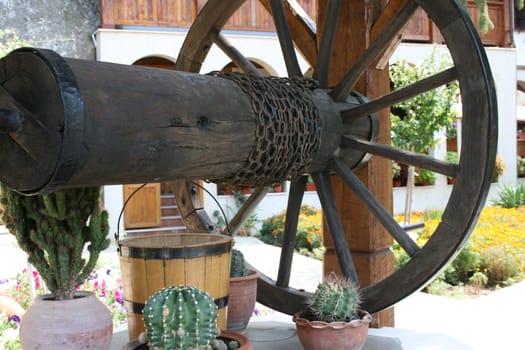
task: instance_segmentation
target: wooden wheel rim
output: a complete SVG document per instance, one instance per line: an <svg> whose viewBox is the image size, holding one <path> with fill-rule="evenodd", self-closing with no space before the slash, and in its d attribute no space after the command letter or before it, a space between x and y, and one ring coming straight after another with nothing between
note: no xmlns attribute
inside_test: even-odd
<svg viewBox="0 0 525 350"><path fill-rule="evenodd" d="M422 287L441 271L460 250L467 239L477 220L487 196L493 171L497 142L497 110L495 90L487 58L475 29L462 6L453 0L442 1L418 0L407 3L419 5L439 28L453 59L462 98L463 114L462 146L456 180L440 223L428 243L414 254L405 266L380 282L362 289L364 310L375 312L385 309ZM240 0L225 1L210 0L203 8L190 30L177 60L177 69L198 72L217 33L217 28L222 28L227 20L244 2ZM258 300L274 309L291 314L299 310L309 294L286 285L280 286L262 274L259 284ZM195 188L189 183L179 182L173 184L177 201L183 210L186 224L190 230L215 230L208 216L204 213L196 195Z"/></svg>

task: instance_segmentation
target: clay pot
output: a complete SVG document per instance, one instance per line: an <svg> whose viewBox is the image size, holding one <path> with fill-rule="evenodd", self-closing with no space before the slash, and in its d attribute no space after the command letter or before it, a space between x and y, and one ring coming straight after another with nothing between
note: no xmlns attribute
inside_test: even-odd
<svg viewBox="0 0 525 350"><path fill-rule="evenodd" d="M100 300L91 292L80 291L75 293L75 298L70 300L57 300L50 294L37 297L22 318L20 328L20 338L22 349L27 350L45 349L62 350L78 350L91 349L105 350L110 348L113 331L113 326L110 312Z"/></svg>
<svg viewBox="0 0 525 350"><path fill-rule="evenodd" d="M247 276L237 277L231 277L229 287L229 296L227 318L227 329L231 331L240 332L244 332L253 313L255 307L257 292L257 281L261 273L250 269Z"/></svg>
<svg viewBox="0 0 525 350"><path fill-rule="evenodd" d="M347 322L335 322L329 323L321 321L311 321L303 317L303 313L298 313L293 316L293 321L295 322L298 337L305 350L360 350L363 348L367 338L369 325L372 319L371 315L364 311L360 311L361 318Z"/></svg>
<svg viewBox="0 0 525 350"><path fill-rule="evenodd" d="M237 341L240 345L239 350L253 350L249 339L245 335L238 333L230 331L222 330L219 338L226 342L229 340L233 340ZM149 350L148 344L142 343L138 340L133 340L123 346L121 350Z"/></svg>
<svg viewBox="0 0 525 350"><path fill-rule="evenodd" d="M307 184L306 187L306 191L316 191L316 185L312 183L311 184Z"/></svg>

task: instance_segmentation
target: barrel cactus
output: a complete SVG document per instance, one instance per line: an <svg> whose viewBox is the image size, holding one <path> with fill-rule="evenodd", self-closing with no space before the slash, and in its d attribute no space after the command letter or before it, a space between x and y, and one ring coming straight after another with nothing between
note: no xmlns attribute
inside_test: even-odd
<svg viewBox="0 0 525 350"><path fill-rule="evenodd" d="M242 252L236 249L232 249L231 254L231 256L230 277L240 277L248 275L247 271L244 258Z"/></svg>
<svg viewBox="0 0 525 350"><path fill-rule="evenodd" d="M204 349L211 348L209 344L220 334L217 325L217 307L211 297L205 292L191 286L172 286L164 288L156 293L147 300L143 312L143 317L146 328L147 340L150 348L156 350L167 349Z"/></svg>
<svg viewBox="0 0 525 350"><path fill-rule="evenodd" d="M353 319L358 318L357 315L361 300L359 291L355 284L347 279L336 276L335 273L330 273L323 282L319 284L309 304L309 311L315 316L317 320L327 322L333 322L342 321L347 322Z"/></svg>

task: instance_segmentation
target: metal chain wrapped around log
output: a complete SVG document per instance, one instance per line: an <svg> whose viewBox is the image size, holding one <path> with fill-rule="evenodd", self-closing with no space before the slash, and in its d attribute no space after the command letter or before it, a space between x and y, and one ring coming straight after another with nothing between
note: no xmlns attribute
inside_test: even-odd
<svg viewBox="0 0 525 350"><path fill-rule="evenodd" d="M294 78L260 77L236 73L211 72L210 75L231 80L240 86L242 90L250 96L253 111L256 116L255 146L249 153L246 166L229 178L216 180L220 182L242 185L255 185L260 186L269 185L287 179L291 179L306 171L312 160L312 156L317 153L320 144L322 125L322 120L312 97L312 91L318 87L316 82L310 79Z"/></svg>

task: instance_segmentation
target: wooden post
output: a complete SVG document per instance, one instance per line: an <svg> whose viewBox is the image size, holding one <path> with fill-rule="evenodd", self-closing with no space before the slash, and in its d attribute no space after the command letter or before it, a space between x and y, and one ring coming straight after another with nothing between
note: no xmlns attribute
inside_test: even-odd
<svg viewBox="0 0 525 350"><path fill-rule="evenodd" d="M332 181L336 195L336 201L359 277L361 288L381 280L394 271L393 256L389 248L392 244L392 238L375 218L343 184L340 178L334 177ZM387 2L383 0L354 0L342 2L341 15L339 19L336 39L331 64L330 86L336 84L346 72L359 58L370 44L371 28ZM392 186L390 161L374 156L365 168L359 169L356 173L386 208L392 210ZM388 70L369 69L363 76L355 89L372 99L389 91L389 81ZM326 223L324 226L326 251L324 259L324 273L340 270ZM379 142L389 142L390 135L389 110L384 110L377 113L380 125ZM394 310L392 308L374 315L374 327L394 326ZM318 1L318 19L324 18L326 2ZM322 33L322 23L318 24L318 33Z"/></svg>

